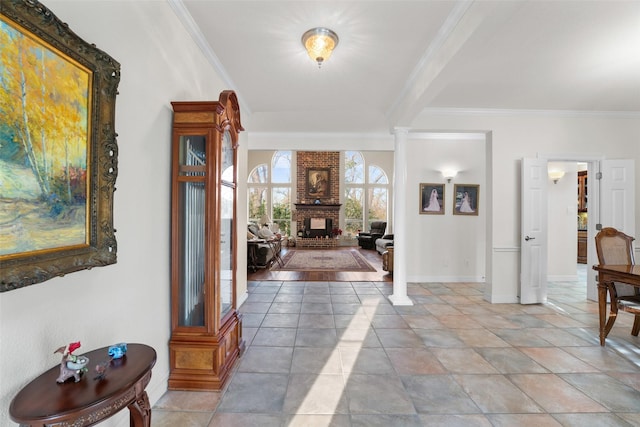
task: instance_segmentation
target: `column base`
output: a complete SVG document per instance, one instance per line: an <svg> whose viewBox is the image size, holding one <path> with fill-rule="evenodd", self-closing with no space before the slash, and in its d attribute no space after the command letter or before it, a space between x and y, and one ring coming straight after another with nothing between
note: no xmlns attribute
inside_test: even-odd
<svg viewBox="0 0 640 427"><path fill-rule="evenodd" d="M395 306L410 306L414 305L412 301L408 296L404 295L397 295L393 294L388 297L388 298L392 303Z"/></svg>

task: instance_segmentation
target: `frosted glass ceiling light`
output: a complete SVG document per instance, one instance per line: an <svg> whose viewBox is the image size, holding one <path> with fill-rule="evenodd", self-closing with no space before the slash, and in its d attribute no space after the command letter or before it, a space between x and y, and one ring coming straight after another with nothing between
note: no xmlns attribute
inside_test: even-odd
<svg viewBox="0 0 640 427"><path fill-rule="evenodd" d="M339 40L337 34L332 30L322 27L318 27L309 30L304 33L302 37L302 43L311 59L317 62L319 68L321 67L322 63L328 59L332 53L333 49L337 46Z"/></svg>

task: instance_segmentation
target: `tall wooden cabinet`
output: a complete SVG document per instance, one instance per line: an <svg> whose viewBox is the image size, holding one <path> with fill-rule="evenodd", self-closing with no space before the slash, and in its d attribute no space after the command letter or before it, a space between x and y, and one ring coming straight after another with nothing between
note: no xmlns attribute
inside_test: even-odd
<svg viewBox="0 0 640 427"><path fill-rule="evenodd" d="M586 224L581 224L586 220L588 201L588 176L587 171L578 171L578 177L577 204L579 215L579 225L577 241L577 262L583 264L587 264L587 248L588 246L587 231L579 227L581 225L586 228Z"/></svg>
<svg viewBox="0 0 640 427"><path fill-rule="evenodd" d="M587 231L578 230L577 239L577 263L583 264L587 264L587 248L588 242L587 235Z"/></svg>
<svg viewBox="0 0 640 427"><path fill-rule="evenodd" d="M578 171L578 192L577 196L578 212L587 212L588 188L587 184L588 182L588 178L587 171Z"/></svg>
<svg viewBox="0 0 640 427"><path fill-rule="evenodd" d="M237 150L238 133L242 130L237 99L233 91L223 91L216 102L173 102L172 167L171 308L170 371L168 388L176 390L218 390L223 387L243 346L240 317L236 310L236 260L237 256L236 215Z"/></svg>

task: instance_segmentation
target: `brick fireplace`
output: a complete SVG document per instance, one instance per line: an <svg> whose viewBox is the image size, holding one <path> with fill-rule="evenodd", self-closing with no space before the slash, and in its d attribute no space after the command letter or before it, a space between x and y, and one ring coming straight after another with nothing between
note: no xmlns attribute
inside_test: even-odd
<svg viewBox="0 0 640 427"><path fill-rule="evenodd" d="M298 151L297 156L297 179L296 191L297 203L295 203L296 211L294 217L296 224L297 246L308 248L329 248L337 246L337 240L332 237L329 229L326 233L319 230L314 230L315 237L306 237L305 222L309 225L309 219L314 220L314 226L318 227L319 219L330 220L333 228L337 228L339 224L341 203L339 203L340 195L339 181L340 157L340 152L332 152ZM308 193L308 170L323 169L328 170L329 184L327 194L319 199ZM325 235L329 233L329 239Z"/></svg>

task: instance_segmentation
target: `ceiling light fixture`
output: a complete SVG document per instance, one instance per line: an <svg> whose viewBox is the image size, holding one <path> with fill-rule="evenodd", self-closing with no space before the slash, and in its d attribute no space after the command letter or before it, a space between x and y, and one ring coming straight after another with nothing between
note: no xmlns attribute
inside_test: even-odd
<svg viewBox="0 0 640 427"><path fill-rule="evenodd" d="M332 53L333 49L337 46L339 40L337 34L332 30L322 27L318 27L309 30L304 33L302 37L302 43L311 59L317 62L319 68L321 67L322 63L328 59Z"/></svg>

